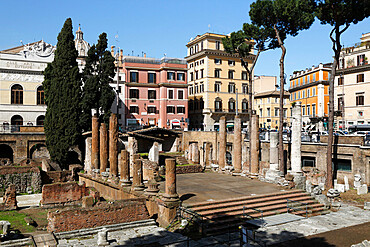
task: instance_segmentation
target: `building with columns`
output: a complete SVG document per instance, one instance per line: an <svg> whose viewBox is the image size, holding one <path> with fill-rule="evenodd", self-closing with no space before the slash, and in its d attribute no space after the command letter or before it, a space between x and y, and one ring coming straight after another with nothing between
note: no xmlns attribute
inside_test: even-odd
<svg viewBox="0 0 370 247"><path fill-rule="evenodd" d="M46 106L44 100L44 91L42 85L44 78L42 74L48 63L53 62L54 56L55 46L47 43L42 40L36 42L0 51L0 124L2 127L0 131L17 131L20 125L29 125L38 126L43 125L46 111ZM87 42L83 40L83 34L80 27L76 33L75 45L79 53L78 61L81 69L83 65L83 57L86 56L89 46Z"/></svg>
<svg viewBox="0 0 370 247"><path fill-rule="evenodd" d="M334 93L335 95L334 100L336 113L336 127L340 129L346 129L352 125L370 124L370 66L369 62L370 54L370 32L368 33L362 34L361 41L353 46L343 48L340 57L339 68L337 69L334 84L335 88Z"/></svg>
<svg viewBox="0 0 370 247"><path fill-rule="evenodd" d="M295 71L290 77L290 86L289 90L290 94L290 102L294 103L299 101L301 104L303 126L307 129L314 129L318 123L318 128L322 129L322 127L326 125L328 117L329 89L329 80L331 68L331 63L325 64L320 63L318 66L312 66L311 68L299 71Z"/></svg>
<svg viewBox="0 0 370 247"><path fill-rule="evenodd" d="M120 72L125 76L125 81L121 84L120 97L122 101L122 107L125 107L124 111L124 128L131 130L147 126L155 126L163 128L176 129L187 129L188 113L188 88L186 78L186 73L187 69L185 60L176 58L166 58L158 59L145 57L122 56L121 60L122 67Z"/></svg>
<svg viewBox="0 0 370 247"><path fill-rule="evenodd" d="M227 127L232 129L234 124L234 119L237 112L241 117L242 124L246 127L248 119L248 82L247 73L242 66L237 54L230 54L224 51L222 40L227 35L209 33L197 36L187 43L187 57L185 58L188 64L189 116L190 121L189 129L196 129L209 131L214 130L219 128L219 120L221 116L226 116ZM250 66L255 55L251 55L246 59Z"/></svg>

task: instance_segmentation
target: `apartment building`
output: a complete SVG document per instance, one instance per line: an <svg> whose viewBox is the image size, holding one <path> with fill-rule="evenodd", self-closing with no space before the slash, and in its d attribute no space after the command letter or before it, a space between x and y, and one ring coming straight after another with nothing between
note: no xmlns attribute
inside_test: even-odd
<svg viewBox="0 0 370 247"><path fill-rule="evenodd" d="M227 127L233 129L235 115L240 114L243 125L247 127L248 115L248 78L247 73L242 66L237 54L229 54L224 51L222 40L225 35L209 33L197 36L187 43L187 57L185 58L188 64L189 116L190 121L189 125L189 129L207 130L207 131L214 130L219 128L219 118L226 115ZM249 65L254 58L254 54L247 57Z"/></svg>
<svg viewBox="0 0 370 247"><path fill-rule="evenodd" d="M370 124L370 65L368 61L370 57L370 32L368 33L362 34L361 41L352 46L343 48L340 55L339 68L337 69L334 83L335 87L334 93L335 95L336 127L340 129L347 129L350 125Z"/></svg>
<svg viewBox="0 0 370 247"><path fill-rule="evenodd" d="M302 106L302 116L303 126L307 129L314 129L312 128L320 129L327 127L329 107L329 80L331 68L331 63L325 64L320 63L318 66L312 66L311 68L299 71L295 71L290 77L290 86L289 90L290 94L290 101L293 103L300 101Z"/></svg>
<svg viewBox="0 0 370 247"><path fill-rule="evenodd" d="M260 128L271 129L278 129L280 124L279 120L280 112L280 90L278 90L277 81L276 76L255 76L253 85L254 93L254 101L253 108L256 112L259 117ZM283 105L284 113L284 127L288 127L290 122L291 112L291 107L289 99L290 97L290 93L284 90L284 107Z"/></svg>
<svg viewBox="0 0 370 247"><path fill-rule="evenodd" d="M187 129L188 113L188 102L187 97L188 93L187 84L187 68L185 60L176 58L166 58L158 59L145 57L123 56L122 61L122 72L125 76L126 80L122 86L121 98L123 99L123 107L125 107L125 125L126 129L130 130L145 126L157 126L162 128L179 129Z"/></svg>

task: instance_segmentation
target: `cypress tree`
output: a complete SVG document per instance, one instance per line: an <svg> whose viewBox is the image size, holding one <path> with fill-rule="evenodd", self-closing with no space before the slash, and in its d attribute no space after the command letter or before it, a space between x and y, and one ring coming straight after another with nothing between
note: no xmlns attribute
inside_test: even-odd
<svg viewBox="0 0 370 247"><path fill-rule="evenodd" d="M81 117L81 124L85 131L91 129L91 109L96 109L98 113L101 113L100 118L101 121L108 122L111 111L110 109L115 98L115 93L113 89L109 84L113 82L113 78L115 73L114 68L115 68L114 59L110 52L107 49L108 42L106 33L102 33L99 37L97 45L92 45L88 52L88 54L85 67L83 71L83 79L84 83L82 95L82 104L83 113Z"/></svg>
<svg viewBox="0 0 370 247"><path fill-rule="evenodd" d="M72 30L72 21L69 17L65 22L63 27L57 38L58 40L54 59L52 63L48 64L44 72L44 80L43 85L45 92L45 100L47 107L44 126L45 127L46 143L48 149L52 160L66 165L68 151L71 146L77 144L81 133L79 124L81 91L81 78L77 62L78 51L75 48L74 37Z"/></svg>

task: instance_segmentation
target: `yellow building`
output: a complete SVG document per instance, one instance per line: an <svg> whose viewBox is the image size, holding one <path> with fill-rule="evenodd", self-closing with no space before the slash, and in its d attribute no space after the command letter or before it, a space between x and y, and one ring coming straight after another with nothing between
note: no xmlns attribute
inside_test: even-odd
<svg viewBox="0 0 370 247"><path fill-rule="evenodd" d="M331 68L331 63L327 64L321 64L317 67L313 66L312 68L300 71L294 72L290 79L290 100L292 103L300 101L302 106L302 116L303 126L307 128L308 126L313 128L317 123L324 123L324 126L326 126L328 115L329 91L328 93L329 85L329 79Z"/></svg>
<svg viewBox="0 0 370 247"><path fill-rule="evenodd" d="M237 54L230 54L224 51L222 40L225 35L206 33L193 38L187 45L187 57L185 58L188 64L188 76L189 120L189 129L213 130L218 128L218 123L220 116L226 116L227 126L232 128L236 112L240 115L244 126L247 126L248 116L247 112L248 106L248 80L247 73L242 66ZM254 54L248 58L248 64L251 64Z"/></svg>
<svg viewBox="0 0 370 247"><path fill-rule="evenodd" d="M254 91L254 102L253 107L259 117L260 128L273 129L278 129L280 124L279 121L280 96L280 92L281 91L277 90L276 77L274 76L255 76L253 85ZM290 124L291 109L290 100L289 102L290 93L286 91L284 93L284 127L286 127Z"/></svg>

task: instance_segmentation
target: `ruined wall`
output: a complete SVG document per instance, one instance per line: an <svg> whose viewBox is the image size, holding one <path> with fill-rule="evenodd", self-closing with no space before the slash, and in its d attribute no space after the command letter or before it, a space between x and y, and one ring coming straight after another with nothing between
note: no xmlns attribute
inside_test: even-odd
<svg viewBox="0 0 370 247"><path fill-rule="evenodd" d="M49 232L59 232L75 230L86 228L91 228L99 226L109 225L127 222L130 222L149 219L150 217L145 205L145 199L127 199L129 200L116 201L111 204L106 202L102 202L93 207L85 208L78 208L64 209L57 212L48 211L48 226L47 228Z"/></svg>
<svg viewBox="0 0 370 247"><path fill-rule="evenodd" d="M40 192L42 187L41 176L39 168L35 167L24 166L20 167L16 166L2 166L0 169L0 194L2 195L9 186L9 185L14 184L16 188L17 193L27 193L27 188L34 192Z"/></svg>
<svg viewBox="0 0 370 247"><path fill-rule="evenodd" d="M203 171L203 167L200 165L189 165L187 166L176 166L176 174L195 173L199 173Z"/></svg>
<svg viewBox="0 0 370 247"><path fill-rule="evenodd" d="M43 186L42 191L42 195L41 206L62 206L68 204L72 204L80 200L84 196L89 195L89 190L84 184L80 185L75 182L69 182L65 183L61 183L49 184Z"/></svg>

